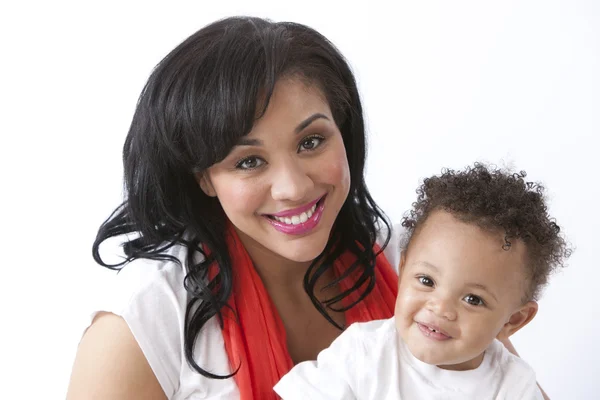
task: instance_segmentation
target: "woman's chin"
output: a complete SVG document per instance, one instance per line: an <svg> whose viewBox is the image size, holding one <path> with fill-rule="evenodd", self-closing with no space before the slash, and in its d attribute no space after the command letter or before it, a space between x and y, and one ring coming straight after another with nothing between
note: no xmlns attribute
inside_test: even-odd
<svg viewBox="0 0 600 400"><path fill-rule="evenodd" d="M292 243L288 245L282 245L279 254L290 261L300 263L305 263L314 261L323 251L326 247L327 241L321 241L321 243L311 240L307 240L302 243Z"/></svg>

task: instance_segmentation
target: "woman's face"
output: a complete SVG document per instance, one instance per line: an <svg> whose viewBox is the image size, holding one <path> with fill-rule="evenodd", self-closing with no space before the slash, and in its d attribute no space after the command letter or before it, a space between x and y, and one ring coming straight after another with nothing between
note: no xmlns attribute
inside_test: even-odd
<svg viewBox="0 0 600 400"><path fill-rule="evenodd" d="M197 177L203 191L208 195L217 197L227 216L234 226L251 257L257 262L273 256L296 262L310 262L324 250L336 218L349 193L350 181L349 167L341 134L333 119L332 113L323 93L315 86L291 78L278 81L265 114L257 121L249 134L241 138L225 159L209 168L204 174Z"/></svg>

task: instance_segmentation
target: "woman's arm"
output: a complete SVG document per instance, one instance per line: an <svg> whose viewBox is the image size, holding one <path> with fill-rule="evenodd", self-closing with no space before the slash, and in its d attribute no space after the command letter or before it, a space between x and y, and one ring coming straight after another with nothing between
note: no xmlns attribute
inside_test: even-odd
<svg viewBox="0 0 600 400"><path fill-rule="evenodd" d="M166 400L167 398L125 321L120 317L110 313L101 313L96 318L83 337L79 345L70 380L67 396L67 400L106 399L116 400L135 399Z"/></svg>
<svg viewBox="0 0 600 400"><path fill-rule="evenodd" d="M520 357L518 353L508 337L498 337L498 338L504 345L507 349L508 351L517 356ZM545 400L550 400L550 399L541 386L540 387L539 383L537 384Z"/></svg>

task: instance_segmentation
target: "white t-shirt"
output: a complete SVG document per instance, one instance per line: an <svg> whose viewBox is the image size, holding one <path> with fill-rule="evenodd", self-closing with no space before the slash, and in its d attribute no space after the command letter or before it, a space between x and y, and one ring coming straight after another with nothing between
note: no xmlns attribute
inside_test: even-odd
<svg viewBox="0 0 600 400"><path fill-rule="evenodd" d="M184 350L184 328L187 293L183 285L186 270L172 261L160 261L139 259L127 264L115 277L110 287L98 301L88 322L90 324L98 312L105 311L121 316L126 322L139 345L164 392L168 398L173 400L194 399L221 400L239 399L239 392L234 379L213 379L204 377L191 368L186 361ZM232 372L228 360L221 331L216 318L212 318L203 327L197 339L194 351L194 359L200 367L214 374L225 375ZM390 263L397 269L400 255L400 236L403 231L394 227L389 244L385 250L385 254ZM187 249L180 245L169 248L168 253L185 262Z"/></svg>
<svg viewBox="0 0 600 400"><path fill-rule="evenodd" d="M457 400L471 399L484 400L492 399L515 400L544 400L541 392L537 386L534 372L524 361L508 352L500 342L494 341L486 351L481 365L476 369L468 371L451 371L421 362L412 355L396 333L394 318L353 324L333 342L331 346L320 353L317 360L300 363L281 379L274 389L285 400L393 400L412 399L427 400L432 399Z"/></svg>

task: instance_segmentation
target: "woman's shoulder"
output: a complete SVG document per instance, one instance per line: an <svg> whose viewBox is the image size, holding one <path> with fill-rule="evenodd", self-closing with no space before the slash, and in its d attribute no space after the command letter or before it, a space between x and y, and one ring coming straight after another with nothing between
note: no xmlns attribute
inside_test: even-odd
<svg viewBox="0 0 600 400"><path fill-rule="evenodd" d="M398 273L399 271L399 265L402 248L402 242L406 233L406 229L399 222L390 226L390 239L384 250L384 254L391 265ZM384 244L388 233L388 227L384 224L380 224L377 243L381 246Z"/></svg>
<svg viewBox="0 0 600 400"><path fill-rule="evenodd" d="M169 258L155 259L138 258L129 262L102 282L102 288L94 300L100 308L96 311L107 311L122 316L127 313L140 312L139 307L152 308L158 306L157 301L161 302L158 312L167 308L167 306L185 309L186 296L183 283L186 275L185 261L187 250L181 245L172 245L163 254ZM169 301L165 302L166 297Z"/></svg>
<svg viewBox="0 0 600 400"><path fill-rule="evenodd" d="M184 281L187 274L186 262L188 250L185 246L176 244L163 252L169 258L157 259L137 259L127 264L108 282L108 286L94 305L90 323L99 312L109 312L122 317L127 324L167 397L176 399L185 398L193 394L211 398L212 393L236 393L235 385L229 388L231 380L204 379L201 375L191 368L185 357L185 349L184 345L186 313L189 297L184 285ZM196 340L194 348L194 360L201 367L212 372L225 375L231 372L224 346L221 330L216 320L212 317L202 328Z"/></svg>
<svg viewBox="0 0 600 400"><path fill-rule="evenodd" d="M158 259L138 258L128 263L120 269L114 278L114 284L118 286L122 287L133 295L141 291L149 291L163 289L175 292L180 292L185 290L183 284L184 279L187 273L187 267L185 262L188 250L183 245L175 244L164 251L163 258Z"/></svg>

